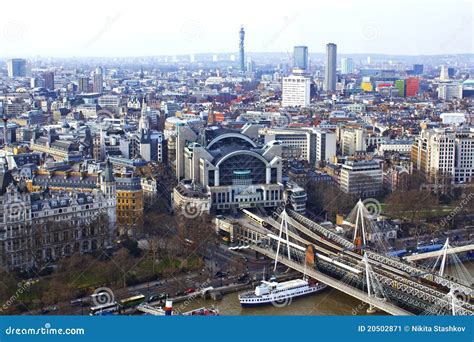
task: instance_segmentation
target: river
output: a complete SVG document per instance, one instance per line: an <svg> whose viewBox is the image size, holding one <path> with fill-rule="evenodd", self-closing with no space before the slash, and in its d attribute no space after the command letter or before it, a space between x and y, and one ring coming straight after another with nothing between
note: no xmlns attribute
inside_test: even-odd
<svg viewBox="0 0 474 342"><path fill-rule="evenodd" d="M182 312L202 307L217 307L222 315L267 315L271 316L280 315L301 315L305 316L314 315L366 315L367 305L362 302L343 293L328 287L325 291L311 296L292 300L290 304L283 307L276 307L272 305L250 308L242 308L239 303L238 297L238 293L233 293L226 295L221 301L207 300L199 298L186 302L176 304L175 308ZM474 261L463 264L474 275ZM377 312L377 314L383 314L383 312Z"/></svg>

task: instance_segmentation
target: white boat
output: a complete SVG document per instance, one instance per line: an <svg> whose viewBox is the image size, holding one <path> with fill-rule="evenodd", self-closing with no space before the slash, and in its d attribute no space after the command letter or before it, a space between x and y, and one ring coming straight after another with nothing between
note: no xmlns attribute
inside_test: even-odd
<svg viewBox="0 0 474 342"><path fill-rule="evenodd" d="M315 283L313 284L303 279L295 279L283 282L269 281L262 281L261 284L256 287L254 291L244 293L239 295L239 299L241 306L246 307L273 304L276 306L282 306L289 303L291 299L314 294L323 291L328 285L321 283Z"/></svg>

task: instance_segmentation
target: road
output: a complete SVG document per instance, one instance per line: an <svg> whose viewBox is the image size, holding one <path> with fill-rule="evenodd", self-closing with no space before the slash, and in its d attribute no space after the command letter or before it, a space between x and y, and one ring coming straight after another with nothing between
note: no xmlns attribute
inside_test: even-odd
<svg viewBox="0 0 474 342"><path fill-rule="evenodd" d="M234 251L228 250L228 246L221 244L211 257L206 259L206 268L200 272L195 272L184 274L179 274L155 281L148 282L113 291L113 300L118 301L121 299L127 298L139 293L147 297L163 293L167 293L171 297L177 296L177 291L184 291L189 288L200 289L211 286L215 288L232 284L239 283L239 275L235 274L230 274L223 277L218 277L214 275L219 271L228 271L228 268L233 259L241 258L244 266L244 273L248 274L248 278L240 281L241 283L247 281L247 279L258 280L262 279L263 275L268 278L273 271L273 263L266 258L261 257L257 258L254 252L250 250ZM57 309L46 313L42 313L38 310L25 313L25 315L89 315L90 297L83 297L84 306L71 306L70 302L64 302L54 305ZM277 272L281 273L286 271L285 266L279 264Z"/></svg>

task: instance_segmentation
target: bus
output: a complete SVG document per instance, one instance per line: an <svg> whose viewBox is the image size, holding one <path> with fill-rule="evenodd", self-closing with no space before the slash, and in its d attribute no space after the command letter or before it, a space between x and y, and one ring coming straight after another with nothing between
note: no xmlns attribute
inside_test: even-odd
<svg viewBox="0 0 474 342"><path fill-rule="evenodd" d="M111 302L113 303L108 303L95 306L90 308L90 314L91 316L102 315L109 315L119 311L119 306L117 302Z"/></svg>
<svg viewBox="0 0 474 342"><path fill-rule="evenodd" d="M141 294L142 295L137 295L124 299L120 300L120 309L123 310L136 306L144 302L145 302L145 296Z"/></svg>

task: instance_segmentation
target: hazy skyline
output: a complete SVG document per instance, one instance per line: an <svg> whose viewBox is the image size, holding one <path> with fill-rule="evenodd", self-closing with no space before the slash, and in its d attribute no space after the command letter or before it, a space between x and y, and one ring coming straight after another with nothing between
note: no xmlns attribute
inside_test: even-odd
<svg viewBox="0 0 474 342"><path fill-rule="evenodd" d="M473 4L469 1L430 1L424 0L387 2L367 0L324 3L309 3L301 0L264 2L244 0L231 2L205 1L155 2L142 0L128 1L99 1L85 0L72 5L68 2L52 1L35 2L28 0L3 4L0 26L0 57L30 57L35 55L61 57L101 56L106 57L169 55L177 55L197 53L238 53L238 31L242 24L246 29L245 47L247 52L292 52L294 45L308 45L310 53L324 52L326 43L333 42L337 44L339 53L375 53L405 55L417 55L473 53Z"/></svg>

